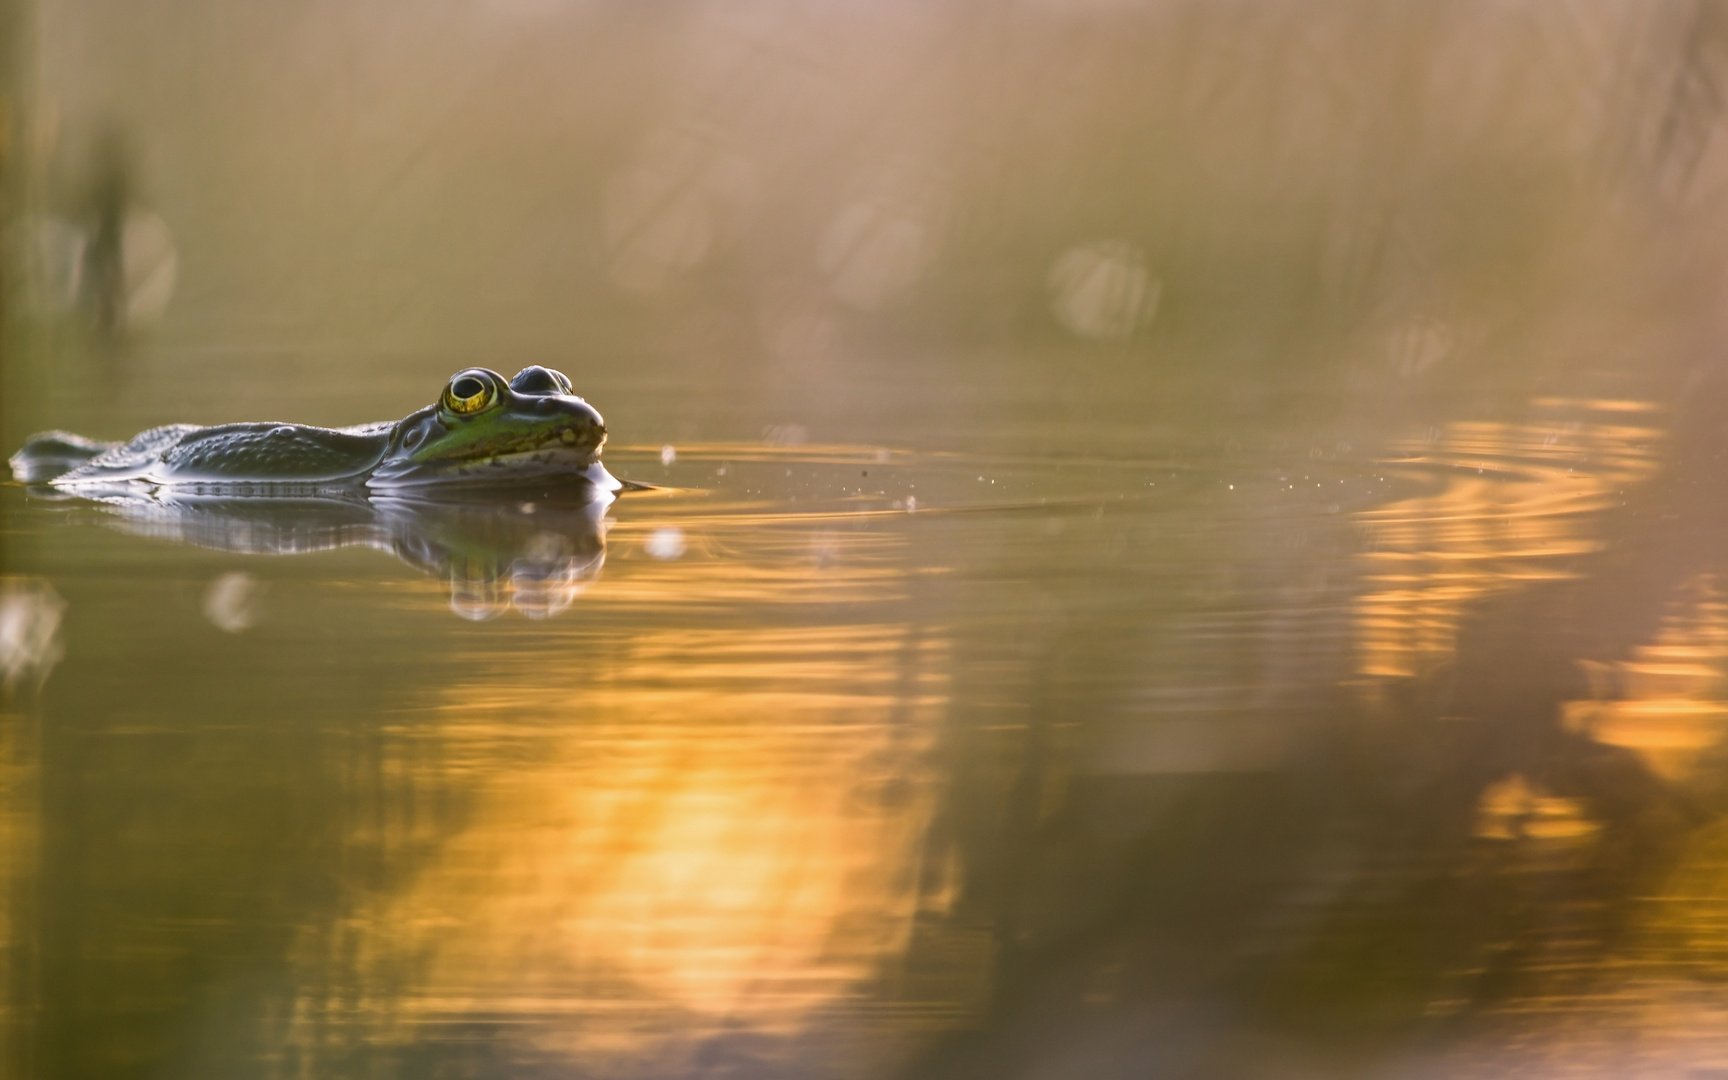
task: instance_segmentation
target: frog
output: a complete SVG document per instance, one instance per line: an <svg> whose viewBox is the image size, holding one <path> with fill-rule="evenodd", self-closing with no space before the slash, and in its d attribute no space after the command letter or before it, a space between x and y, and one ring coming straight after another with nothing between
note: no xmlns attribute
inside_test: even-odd
<svg viewBox="0 0 1728 1080"><path fill-rule="evenodd" d="M336 428L277 422L245 422L206 426L174 424L148 429L126 442L102 442L62 431L43 432L29 438L8 462L17 480L74 495L91 495L118 487L185 488L231 492L279 491L285 488L345 486L372 492L511 484L571 475L609 493L628 486L608 474L598 459L607 433L601 414L574 392L571 380L560 371L532 364L508 379L486 367L469 367L450 377L436 401L399 420Z"/></svg>

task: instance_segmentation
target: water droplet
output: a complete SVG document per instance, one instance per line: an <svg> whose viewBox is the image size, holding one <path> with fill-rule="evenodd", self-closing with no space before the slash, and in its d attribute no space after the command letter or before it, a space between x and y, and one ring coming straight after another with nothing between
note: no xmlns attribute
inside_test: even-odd
<svg viewBox="0 0 1728 1080"><path fill-rule="evenodd" d="M65 603L47 581L11 577L0 584L0 677L9 689L28 674L40 683L65 653L58 634Z"/></svg>
<svg viewBox="0 0 1728 1080"><path fill-rule="evenodd" d="M662 527L652 531L644 543L644 550L650 557L664 561L676 560L686 552L686 543L682 530L675 527Z"/></svg>
<svg viewBox="0 0 1728 1080"><path fill-rule="evenodd" d="M221 574L213 579L204 594L202 609L207 620L217 628L229 633L239 633L254 626L261 616L261 600L266 587L249 573L234 571Z"/></svg>

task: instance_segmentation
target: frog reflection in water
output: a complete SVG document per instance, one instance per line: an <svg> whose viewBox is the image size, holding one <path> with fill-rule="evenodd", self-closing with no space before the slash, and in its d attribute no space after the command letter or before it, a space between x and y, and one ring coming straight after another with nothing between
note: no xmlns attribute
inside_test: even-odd
<svg viewBox="0 0 1728 1080"><path fill-rule="evenodd" d="M378 548L450 581L452 609L467 618L486 618L510 607L537 619L559 612L596 576L604 558L603 522L615 493L630 486L610 476L598 460L606 432L600 414L573 393L563 373L535 366L508 380L485 368L469 368L452 377L437 402L399 421L336 429L277 423L243 423L206 427L175 425L148 430L126 443L101 443L57 431L34 436L10 461L14 476L44 498L82 497L104 504L125 532L251 554L290 554L356 545Z"/></svg>

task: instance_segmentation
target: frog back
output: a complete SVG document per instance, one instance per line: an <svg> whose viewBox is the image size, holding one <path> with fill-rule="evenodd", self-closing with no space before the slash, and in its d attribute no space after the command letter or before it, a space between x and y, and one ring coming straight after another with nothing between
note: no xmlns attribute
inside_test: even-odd
<svg viewBox="0 0 1728 1080"><path fill-rule="evenodd" d="M339 429L280 423L239 423L206 427L175 425L148 430L125 444L108 449L53 481L59 486L139 480L155 483L315 483L362 477L375 467L388 448L393 424L384 423Z"/></svg>
<svg viewBox="0 0 1728 1080"><path fill-rule="evenodd" d="M387 423L340 429L277 423L239 423L199 429L177 441L163 456L162 475L163 481L316 482L362 477L376 467L388 448L392 425Z"/></svg>

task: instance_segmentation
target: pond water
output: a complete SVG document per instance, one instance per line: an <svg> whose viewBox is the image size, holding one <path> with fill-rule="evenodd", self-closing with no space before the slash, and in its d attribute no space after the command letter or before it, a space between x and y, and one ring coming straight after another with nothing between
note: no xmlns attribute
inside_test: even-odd
<svg viewBox="0 0 1728 1080"><path fill-rule="evenodd" d="M1135 445L1019 422L1013 454L972 439L823 443L776 424L755 439L635 442L621 414L651 432L675 430L687 400L615 387L608 467L654 489L593 501L561 487L456 505L184 498L109 505L6 488L5 1011L11 1060L39 1076L1421 1076L1497 1074L1559 1059L1586 1076L1728 1064L1724 968L1725 833L1715 820L1728 609L1711 554L1728 540L1728 521L1676 493L1675 424L1638 399L1533 400L1517 420L1456 421L1363 447L1291 428L1221 445L1170 431ZM152 418L92 405L70 419L118 436ZM405 378L378 402L432 393Z"/></svg>
<svg viewBox="0 0 1728 1080"><path fill-rule="evenodd" d="M46 428L117 440L161 424L280 420L335 427L408 416L468 366L559 368L606 418L610 472L645 486L608 499L567 481L470 498L183 491L87 500L0 482L0 1079L219 1080L1129 1080L1721 1080L1728 1075L1728 569L1728 9L1707 3L1118 0L798 4L777 0L445 0L240 4L222 0L17 0L0 8L0 456Z"/></svg>

